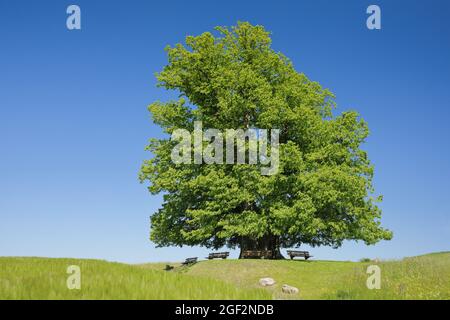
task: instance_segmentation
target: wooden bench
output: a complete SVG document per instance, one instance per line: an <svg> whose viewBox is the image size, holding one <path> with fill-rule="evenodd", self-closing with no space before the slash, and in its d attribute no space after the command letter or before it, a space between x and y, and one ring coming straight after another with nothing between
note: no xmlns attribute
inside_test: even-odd
<svg viewBox="0 0 450 320"><path fill-rule="evenodd" d="M289 255L291 259L294 259L296 257L304 257L306 261L307 259L314 256L310 255L308 251L299 251L287 250L287 254Z"/></svg>
<svg viewBox="0 0 450 320"><path fill-rule="evenodd" d="M185 258L187 259L183 262L182 261L182 265L186 265L193 264L197 262L198 257L193 257L189 258Z"/></svg>
<svg viewBox="0 0 450 320"><path fill-rule="evenodd" d="M218 252L216 253L210 253L207 258L211 260L211 259L220 258L225 259L229 256L229 252Z"/></svg>
<svg viewBox="0 0 450 320"><path fill-rule="evenodd" d="M270 250L246 250L242 252L242 258L246 259L249 258L270 258L272 255L272 251Z"/></svg>

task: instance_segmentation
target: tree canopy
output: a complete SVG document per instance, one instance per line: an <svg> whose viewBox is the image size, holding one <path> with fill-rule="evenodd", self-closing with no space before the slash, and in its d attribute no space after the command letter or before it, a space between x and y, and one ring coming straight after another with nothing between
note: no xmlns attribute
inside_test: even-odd
<svg viewBox="0 0 450 320"><path fill-rule="evenodd" d="M300 246L299 244L341 246L344 240L361 240L368 244L391 239L392 233L380 225L381 211L377 205L382 196L376 196L372 183L374 169L366 153L361 147L369 133L367 124L354 110L333 115L336 104L332 93L296 70L289 59L272 49L270 33L261 26L254 26L248 23L240 23L232 28L216 27L217 36L209 32L196 36L187 36L184 44L167 47L168 63L157 76L159 86L180 93L178 101L155 102L149 106L153 121L168 134L179 128L194 131L194 121L202 121L203 127L224 130L228 128L247 128L279 129L279 169L275 175L262 175L258 164L176 164L171 159L171 152L175 142L170 139L151 139L148 149L152 154L152 158L144 161L140 174L141 182L150 181L149 191L153 194L163 193L163 206L151 216L151 240L160 246L198 245L215 248L224 246L246 248L260 248L274 251L274 258L279 257L279 248Z"/></svg>

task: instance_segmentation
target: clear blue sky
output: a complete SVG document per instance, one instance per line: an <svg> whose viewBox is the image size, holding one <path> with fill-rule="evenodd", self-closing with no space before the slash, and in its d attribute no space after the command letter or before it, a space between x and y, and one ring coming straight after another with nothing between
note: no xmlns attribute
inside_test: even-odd
<svg viewBox="0 0 450 320"><path fill-rule="evenodd" d="M168 100L174 94L157 88L154 76L167 63L164 46L183 41L186 35L197 35L218 25L233 25L239 20L263 25L273 33L273 47L290 58L297 69L337 94L338 112L356 108L368 122L372 133L365 146L374 165L376 190L383 195L383 225L394 231L394 240L368 247L363 244L347 243L338 250L325 247L311 249L318 259L358 259L362 257L392 258L450 249L450 170L449 166L450 110L450 1L220 1L8 1L0 1L0 256L37 256L97 258L128 262L180 260L188 256L204 256L209 250L202 248L156 248L149 240L149 217L161 204L161 197L151 196L137 178L142 160L151 156L143 150L149 138L162 135L160 129L151 123L146 107L154 100ZM82 12L82 31L66 30L66 8L71 3L79 4ZM372 32L366 28L366 7L377 3L382 9L382 30Z"/></svg>

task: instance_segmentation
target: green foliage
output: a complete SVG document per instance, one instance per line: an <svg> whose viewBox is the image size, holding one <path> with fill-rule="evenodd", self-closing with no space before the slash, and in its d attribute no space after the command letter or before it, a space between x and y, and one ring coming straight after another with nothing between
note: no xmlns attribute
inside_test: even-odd
<svg viewBox="0 0 450 320"><path fill-rule="evenodd" d="M154 120L168 135L178 128L192 131L194 120L202 120L204 128L215 128L221 130L243 128L280 129L280 166L277 174L270 176L261 175L259 165L185 165L173 164L170 156L174 143L168 139L152 140L147 148L154 157L144 162L140 175L141 181L150 181L149 191L153 194L164 192L164 205L151 218L151 240L160 246L173 245L200 245L217 248L226 245L234 247L244 239L261 239L265 237L276 237L278 246L287 247L297 246L301 244L340 246L344 240L362 240L367 244L373 244L383 239L391 239L392 233L380 226L381 212L377 205L381 198L374 195L372 184L373 168L365 151L359 149L369 133L367 125L355 111L349 111L334 117L332 111L335 106L333 94L294 69L292 62L272 49L270 34L261 26L253 26L248 23L241 23L231 28L217 27L218 37L206 32L196 37L188 36L185 44L167 48L168 64L157 76L159 86L179 92L179 101L156 102L148 106Z"/></svg>

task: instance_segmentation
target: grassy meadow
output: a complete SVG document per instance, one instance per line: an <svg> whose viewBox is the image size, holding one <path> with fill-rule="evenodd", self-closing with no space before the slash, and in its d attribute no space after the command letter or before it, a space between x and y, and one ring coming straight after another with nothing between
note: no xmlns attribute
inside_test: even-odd
<svg viewBox="0 0 450 320"><path fill-rule="evenodd" d="M450 252L444 252L390 261L370 262L359 262L284 260L223 260L201 261L189 267L173 264L174 268L170 271L164 271L165 263L153 263L138 265L129 265L96 260L0 257L0 299L450 299ZM69 290L66 285L67 275L66 270L68 265L80 265L82 275L81 290ZM381 268L381 289L368 290L366 286L367 267L373 263ZM284 284L292 285L300 289L299 294L291 295L283 294L280 287ZM258 280L263 277L273 277L277 283L270 287L259 287Z"/></svg>
<svg viewBox="0 0 450 320"><path fill-rule="evenodd" d="M94 260L71 259L29 258L11 258L0 258L0 299L271 299L271 294L261 289L249 289L237 288L232 284L217 280L186 275L179 273L145 269L130 265ZM69 275L66 272L69 265L79 265L81 270L81 290L68 290L66 282Z"/></svg>
<svg viewBox="0 0 450 320"><path fill-rule="evenodd" d="M400 260L373 262L360 262L285 260L224 260L202 261L189 268L177 267L172 272L177 272L188 275L199 276L213 275L217 279L232 283L239 288L259 288L258 279L265 277L271 277L278 282L273 286L264 288L276 299L450 299L450 252L407 258ZM366 281L369 275L366 273L368 265L377 264L381 270L381 289L369 290L366 285ZM286 295L281 292L281 286L284 284L292 285L300 289L300 293L296 295ZM141 267L151 269L162 269L164 264L146 264Z"/></svg>

